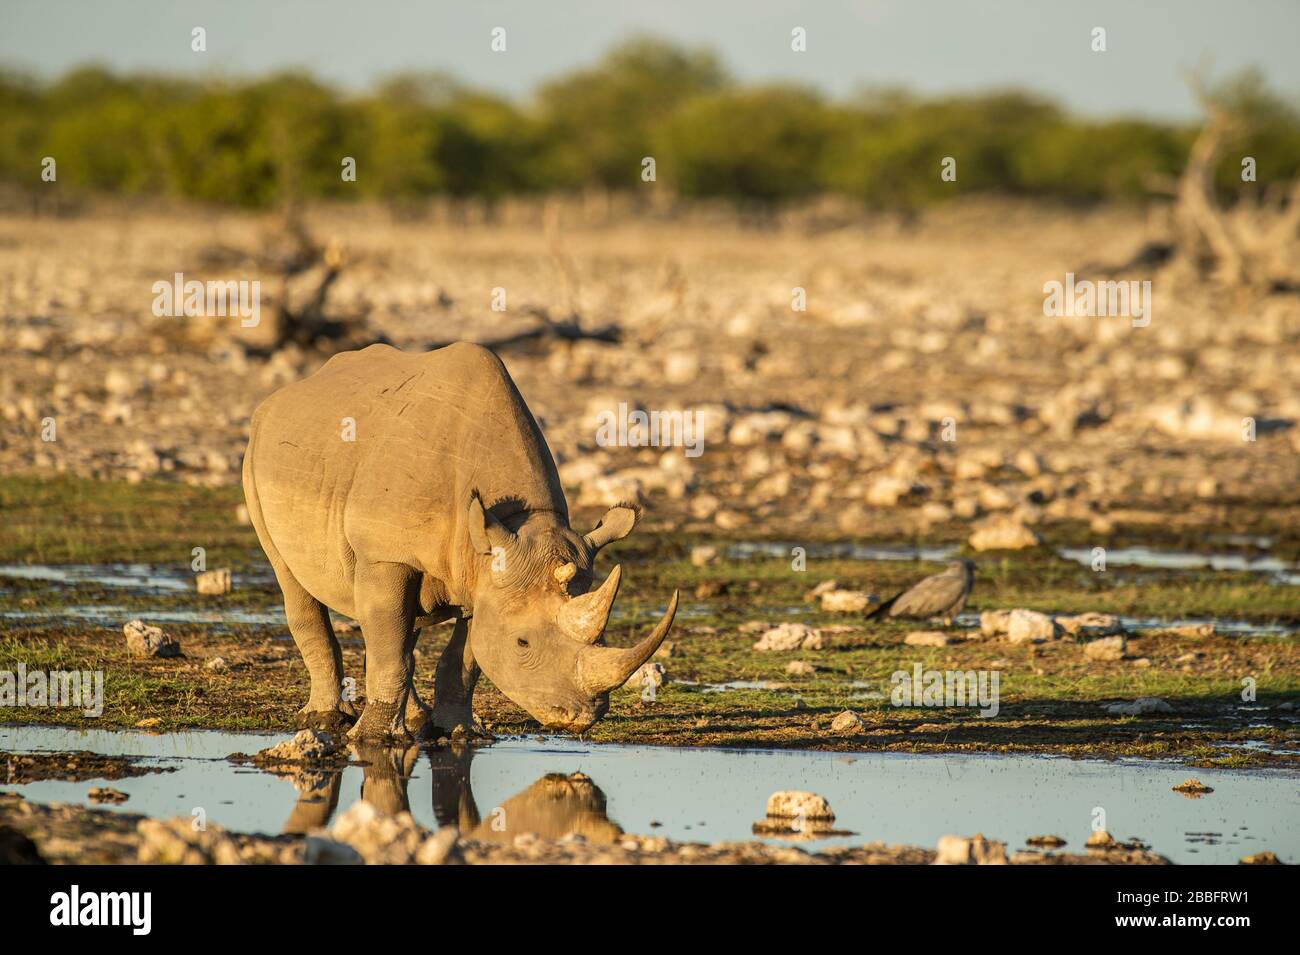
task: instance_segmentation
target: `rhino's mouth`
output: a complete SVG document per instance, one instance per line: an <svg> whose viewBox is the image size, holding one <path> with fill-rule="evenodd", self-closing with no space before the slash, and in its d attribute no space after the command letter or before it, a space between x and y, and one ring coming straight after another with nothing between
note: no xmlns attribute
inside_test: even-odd
<svg viewBox="0 0 1300 955"><path fill-rule="evenodd" d="M545 727L580 734L587 730L604 716L608 709L609 701L607 695L593 700L589 707L573 708L561 706L548 708L544 714L534 714Z"/></svg>

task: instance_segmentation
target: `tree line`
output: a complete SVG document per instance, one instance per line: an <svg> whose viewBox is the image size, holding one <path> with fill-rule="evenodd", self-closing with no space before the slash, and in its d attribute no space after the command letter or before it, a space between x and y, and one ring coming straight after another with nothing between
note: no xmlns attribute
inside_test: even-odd
<svg viewBox="0 0 1300 955"><path fill-rule="evenodd" d="M1182 169L1198 126L1138 119L1090 120L1072 116L1047 99L1017 91L921 98L900 90L871 90L842 101L791 84L745 85L733 80L713 53L638 38L613 49L599 63L543 84L523 102L466 87L445 74L401 74L362 94L346 94L303 73L226 80L119 74L97 67L79 68L45 84L15 73L0 73L0 180L31 189L41 185L42 159L54 158L60 187L75 192L174 198L256 208L300 200L363 198L401 204L436 195L483 198L592 189L670 188L675 195L771 205L812 195L838 193L870 208L915 209L965 193L998 193L1080 202L1140 198ZM1228 199L1300 175L1300 111L1249 72L1216 87L1217 101L1244 121L1215 172L1216 187ZM1243 158L1252 157L1259 183L1242 181ZM643 181L644 158L654 158L655 185ZM955 179L940 177L945 157L955 159ZM355 182L344 178L345 158L355 162Z"/></svg>

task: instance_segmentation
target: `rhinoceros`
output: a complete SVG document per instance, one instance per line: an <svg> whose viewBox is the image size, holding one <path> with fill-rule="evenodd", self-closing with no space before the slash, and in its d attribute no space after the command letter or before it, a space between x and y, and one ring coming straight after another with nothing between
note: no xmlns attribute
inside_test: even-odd
<svg viewBox="0 0 1300 955"><path fill-rule="evenodd" d="M418 730L473 728L472 695L480 668L500 691L546 726L582 733L607 712L610 691L624 684L656 651L671 628L679 597L676 591L652 631L630 648L607 647L603 636L622 577L618 566L593 590L593 563L601 548L628 535L639 519L638 507L614 505L586 535L573 531L556 466L543 434L500 358L481 346L459 343L425 353L407 353L384 344L335 355L314 374L274 392L253 413L243 468L243 486L250 518L283 593L288 626L310 674L310 697L299 714L299 726L340 730L356 717L344 694L341 652L326 608L357 618L364 638L366 703L349 734L358 739L408 738ZM435 672L432 707L425 706L413 687L413 650L421 627L451 620L454 628Z"/></svg>

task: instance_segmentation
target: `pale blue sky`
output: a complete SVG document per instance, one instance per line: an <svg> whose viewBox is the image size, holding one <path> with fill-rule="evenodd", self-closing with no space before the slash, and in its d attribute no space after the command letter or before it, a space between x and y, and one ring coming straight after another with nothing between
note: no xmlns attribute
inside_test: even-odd
<svg viewBox="0 0 1300 955"><path fill-rule="evenodd" d="M1186 69L1208 62L1216 77L1255 64L1283 93L1300 94L1300 2L1296 0L985 0L511 0L412 2L374 0L0 0L0 62L49 77L80 63L98 62L118 68L195 73L254 74L285 67L305 67L328 81L357 89L398 70L442 69L473 85L520 97L545 78L594 61L615 42L633 33L647 33L716 50L736 76L744 81L797 80L838 96L864 85L899 85L930 94L1015 86L1046 94L1079 113L1190 117L1196 112L1182 76ZM508 52L496 55L489 50L489 32L495 25L507 28ZM198 25L208 30L208 53L190 52L190 29ZM1090 31L1097 25L1108 29L1108 53L1090 52ZM808 52L790 51L790 29L807 28Z"/></svg>

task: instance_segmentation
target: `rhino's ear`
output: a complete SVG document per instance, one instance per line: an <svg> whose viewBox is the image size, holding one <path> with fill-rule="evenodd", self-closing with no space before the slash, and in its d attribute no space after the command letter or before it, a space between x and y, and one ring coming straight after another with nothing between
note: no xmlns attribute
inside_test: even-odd
<svg viewBox="0 0 1300 955"><path fill-rule="evenodd" d="M634 528L640 517L640 509L635 505L623 503L610 508L601 519L596 528L583 537L593 555L608 544L626 537Z"/></svg>
<svg viewBox="0 0 1300 955"><path fill-rule="evenodd" d="M470 501L467 522L472 545L477 554L491 555L495 547L505 547L513 540L514 534L485 509L478 493L474 493Z"/></svg>

